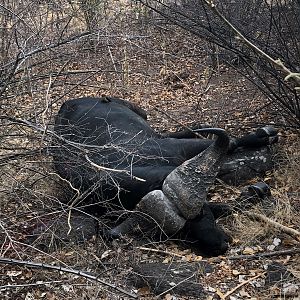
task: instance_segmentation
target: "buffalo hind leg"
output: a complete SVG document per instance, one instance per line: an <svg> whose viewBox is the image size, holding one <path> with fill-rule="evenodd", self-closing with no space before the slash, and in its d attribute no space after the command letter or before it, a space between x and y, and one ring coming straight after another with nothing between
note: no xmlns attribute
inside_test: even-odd
<svg viewBox="0 0 300 300"><path fill-rule="evenodd" d="M208 202L208 205L215 219L228 216L235 212L240 211L244 211L252 207L257 204L261 203L263 207L269 207L272 201L271 192L269 187L266 183L262 182L256 182L258 183L244 187L239 197L235 200L229 203L217 202Z"/></svg>
<svg viewBox="0 0 300 300"><path fill-rule="evenodd" d="M269 147L263 147L259 149L241 149L227 155L226 156L220 169L218 174L218 178L230 185L243 185L247 184L247 181L256 177L262 177L268 171L274 169L274 155L272 149Z"/></svg>
<svg viewBox="0 0 300 300"><path fill-rule="evenodd" d="M146 232L150 231L154 228L160 227L162 231L166 233L167 236L172 236L183 228L185 223L185 219L179 215L178 211L174 204L167 198L161 190L154 190L143 197L136 207L136 211L132 214L120 224L107 232L108 237L113 238L119 237L125 234L134 232L136 228ZM153 215L153 208L155 208L155 212Z"/></svg>
<svg viewBox="0 0 300 300"><path fill-rule="evenodd" d="M229 152L233 152L235 149L240 148L258 148L273 144L277 142L278 140L278 132L274 127L270 126L266 126L256 130L254 133L251 133L240 138L233 138L230 145Z"/></svg>

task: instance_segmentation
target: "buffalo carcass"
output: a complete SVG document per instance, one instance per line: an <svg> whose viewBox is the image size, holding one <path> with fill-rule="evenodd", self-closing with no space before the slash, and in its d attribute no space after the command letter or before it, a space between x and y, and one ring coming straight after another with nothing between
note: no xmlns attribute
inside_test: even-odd
<svg viewBox="0 0 300 300"><path fill-rule="evenodd" d="M152 129L146 120L147 116L144 110L129 102L118 98L102 97L104 98L84 98L69 100L62 105L55 122L55 130L58 140L61 144L54 154L54 160L55 166L60 176L68 180L74 187L82 192L77 201L92 199L93 203L98 202L103 209L134 209L139 201L138 210L149 215L156 220L168 236L183 228L187 220L191 220L192 227L199 229L198 234L205 227L203 222L210 212L209 206L205 203L207 190L213 182L217 174L229 182L237 182L241 179L258 174L269 169L272 165L269 151L265 146L277 141L277 134L273 128L267 127L241 138L229 138L225 130L208 128L202 130L215 134L219 137L215 140L197 138L193 132L185 131L161 135ZM119 235L133 227L135 220L129 219L111 231L110 235ZM228 238L216 228L214 234L219 235L217 248L224 250L224 242ZM170 213L166 222L167 216L165 212ZM211 228L215 227L214 219Z"/></svg>

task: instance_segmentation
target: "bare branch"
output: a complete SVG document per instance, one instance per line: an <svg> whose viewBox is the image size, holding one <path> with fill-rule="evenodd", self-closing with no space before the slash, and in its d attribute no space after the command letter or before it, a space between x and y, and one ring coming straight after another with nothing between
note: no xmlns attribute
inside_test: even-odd
<svg viewBox="0 0 300 300"><path fill-rule="evenodd" d="M146 182L146 180L138 177L131 174L130 173L130 172L125 170L113 169L102 166L99 165L90 160L91 159L87 156L89 155L85 155L86 160L94 167L98 170L110 171L113 172L120 173L124 173L132 177L132 178L142 182Z"/></svg>
<svg viewBox="0 0 300 300"><path fill-rule="evenodd" d="M292 78L296 83L300 85L300 75L297 73L295 73L288 69L280 59L275 59L273 58L248 39L230 22L228 20L217 8L215 4L211 1L205 0L205 1L209 6L214 13L221 19L222 19L224 23L228 25L234 33L238 35L238 40L240 40L245 43L248 47L257 53L275 66L279 67L286 75L286 78Z"/></svg>
<svg viewBox="0 0 300 300"><path fill-rule="evenodd" d="M239 255L226 257L226 259L233 260L237 260L242 259L240 260L249 259L249 260L256 259L260 259L266 257L283 256L287 255L291 255L300 253L300 248L294 248L292 249L284 250L269 252L253 254L254 255Z"/></svg>
<svg viewBox="0 0 300 300"><path fill-rule="evenodd" d="M97 282L121 293L132 298L137 299L137 295L127 291L117 286L102 280L97 277L99 276L92 275L88 273L82 271L64 267L60 266L56 266L43 263L27 261L13 259L3 258L5 257L0 257L0 264L8 264L13 265L24 266L32 268L37 268L44 269L53 270L61 272L68 273L83 277Z"/></svg>

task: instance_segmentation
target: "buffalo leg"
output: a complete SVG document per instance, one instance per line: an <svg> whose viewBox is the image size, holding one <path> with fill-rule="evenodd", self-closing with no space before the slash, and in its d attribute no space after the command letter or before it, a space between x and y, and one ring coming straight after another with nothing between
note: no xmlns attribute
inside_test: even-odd
<svg viewBox="0 0 300 300"><path fill-rule="evenodd" d="M269 147L264 147L260 149L247 149L236 151L232 153L227 155L224 160L220 170L218 174L218 178L228 184L233 185L243 185L249 180L253 178L263 176L265 172L270 170L274 167L273 154Z"/></svg>
<svg viewBox="0 0 300 300"><path fill-rule="evenodd" d="M179 213L177 209L171 201L165 196L161 190L155 190L145 195L142 199L138 204L135 212L128 218L119 225L112 229L107 232L107 235L111 237L111 238L118 237L131 232L138 226L142 231L148 231L154 228L159 226L163 232L166 232L166 235L170 236L178 232L184 225L185 221L183 217L179 215Z"/></svg>
<svg viewBox="0 0 300 300"><path fill-rule="evenodd" d="M233 152L235 149L240 148L257 148L255 149L276 143L278 140L277 130L271 126L267 126L258 129L253 133L244 136L240 138L233 138L230 145L229 152Z"/></svg>
<svg viewBox="0 0 300 300"><path fill-rule="evenodd" d="M213 202L208 202L208 205L215 219L228 216L237 211L244 211L259 203L269 202L268 199L270 198L271 194L269 186L263 182L258 182L258 183L245 187L242 191L239 197L235 200L229 203Z"/></svg>

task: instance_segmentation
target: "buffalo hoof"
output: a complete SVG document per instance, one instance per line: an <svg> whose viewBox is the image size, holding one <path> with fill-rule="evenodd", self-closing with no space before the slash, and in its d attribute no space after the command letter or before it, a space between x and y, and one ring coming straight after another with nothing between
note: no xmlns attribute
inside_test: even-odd
<svg viewBox="0 0 300 300"><path fill-rule="evenodd" d="M256 130L256 134L258 137L275 136L279 133L278 132L274 127L270 126L267 126L260 128Z"/></svg>
<svg viewBox="0 0 300 300"><path fill-rule="evenodd" d="M249 186L248 189L249 193L254 196L254 195L261 199L263 199L268 196L272 196L271 195L270 187L265 183L263 182L256 182L258 183Z"/></svg>
<svg viewBox="0 0 300 300"><path fill-rule="evenodd" d="M256 184L250 185L246 187L245 188L241 193L240 197L244 200L248 202L251 206L259 203L267 197L271 196L271 193L270 188L266 183L262 182L257 182Z"/></svg>
<svg viewBox="0 0 300 300"><path fill-rule="evenodd" d="M132 233L136 227L140 224L140 220L137 215L132 214L134 215L130 216L121 223L115 227L108 230L107 229L103 229L103 237L108 240L112 240L122 238L124 235Z"/></svg>
<svg viewBox="0 0 300 300"><path fill-rule="evenodd" d="M269 187L266 183L262 182L258 182L258 183L251 185L247 187L242 191L240 196L238 202L237 208L243 211L246 209L249 209L255 205L260 204L262 209L266 212L264 213L269 213L273 211L276 204L272 195Z"/></svg>
<svg viewBox="0 0 300 300"><path fill-rule="evenodd" d="M255 133L257 137L262 139L264 140L270 145L275 143L278 142L278 132L274 127L270 126L267 126L257 129Z"/></svg>

